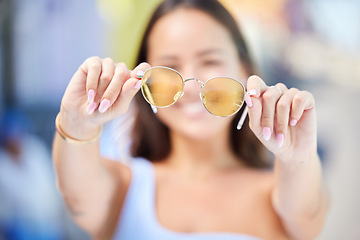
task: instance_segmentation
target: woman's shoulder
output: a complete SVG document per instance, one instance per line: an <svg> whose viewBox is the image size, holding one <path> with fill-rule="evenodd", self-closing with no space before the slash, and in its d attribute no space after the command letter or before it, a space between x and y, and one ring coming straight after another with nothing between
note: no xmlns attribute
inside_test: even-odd
<svg viewBox="0 0 360 240"><path fill-rule="evenodd" d="M151 162L145 159L141 158L134 158L128 161L120 161L103 158L102 161L105 167L110 174L114 180L125 185L126 189L129 186L135 171L145 171L151 167Z"/></svg>
<svg viewBox="0 0 360 240"><path fill-rule="evenodd" d="M131 170L130 165L120 161L117 161L105 158L102 158L102 164L103 164L113 180L117 183L121 185L120 188L126 188L129 186L131 179Z"/></svg>

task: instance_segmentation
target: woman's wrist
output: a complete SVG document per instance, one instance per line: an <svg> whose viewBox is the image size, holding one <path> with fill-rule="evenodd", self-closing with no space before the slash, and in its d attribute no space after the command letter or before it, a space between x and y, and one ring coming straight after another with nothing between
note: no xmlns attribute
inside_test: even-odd
<svg viewBox="0 0 360 240"><path fill-rule="evenodd" d="M276 155L275 156L275 157L281 164L282 165L294 170L298 166L303 166L310 161L318 161L319 159L318 152L317 154L316 148L311 150L305 151L299 154L288 154L284 153Z"/></svg>
<svg viewBox="0 0 360 240"><path fill-rule="evenodd" d="M55 123L56 129L59 135L66 141L73 144L84 144L96 142L99 138L102 132L102 126L92 126L92 124L85 124L84 121L81 121L77 118L69 117L65 112L59 112L56 118Z"/></svg>

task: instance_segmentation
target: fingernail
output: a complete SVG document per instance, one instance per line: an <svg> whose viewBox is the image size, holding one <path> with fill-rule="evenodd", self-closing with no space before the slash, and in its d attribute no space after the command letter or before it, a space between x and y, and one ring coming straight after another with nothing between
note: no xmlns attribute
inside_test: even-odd
<svg viewBox="0 0 360 240"><path fill-rule="evenodd" d="M89 104L93 103L95 96L95 91L92 89L91 88L88 92L88 102Z"/></svg>
<svg viewBox="0 0 360 240"><path fill-rule="evenodd" d="M248 93L247 91L248 95L253 96L257 94L257 93L256 89L252 89L248 91Z"/></svg>
<svg viewBox="0 0 360 240"><path fill-rule="evenodd" d="M104 99L104 101L103 99L99 107L99 111L100 113L104 113L110 106L110 101L108 99Z"/></svg>
<svg viewBox="0 0 360 240"><path fill-rule="evenodd" d="M98 105L94 102L93 102L89 104L87 108L87 112L89 115L93 113L97 106Z"/></svg>
<svg viewBox="0 0 360 240"><path fill-rule="evenodd" d="M277 134L277 138L276 138L279 149L280 148L283 146L284 142L284 134Z"/></svg>
<svg viewBox="0 0 360 240"><path fill-rule="evenodd" d="M252 107L253 106L252 101L250 96L246 94L245 97L245 99L244 99L248 107Z"/></svg>
<svg viewBox="0 0 360 240"><path fill-rule="evenodd" d="M137 78L141 79L143 76L144 75L144 71L140 70L138 70L136 74L137 74Z"/></svg>
<svg viewBox="0 0 360 240"><path fill-rule="evenodd" d="M271 129L268 127L264 127L263 130L263 136L265 140L265 141L269 141L271 136Z"/></svg>
<svg viewBox="0 0 360 240"><path fill-rule="evenodd" d="M142 84L142 80L139 80L139 82L138 80L134 86L135 89L139 89L140 88Z"/></svg>
<svg viewBox="0 0 360 240"><path fill-rule="evenodd" d="M296 125L298 121L295 119L291 119L290 121L290 125L293 126L295 126Z"/></svg>

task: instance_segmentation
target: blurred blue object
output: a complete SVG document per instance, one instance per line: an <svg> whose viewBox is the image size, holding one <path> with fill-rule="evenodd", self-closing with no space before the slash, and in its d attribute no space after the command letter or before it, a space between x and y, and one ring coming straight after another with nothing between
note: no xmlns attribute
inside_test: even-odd
<svg viewBox="0 0 360 240"><path fill-rule="evenodd" d="M58 193L56 192L54 175L51 165L51 158L48 150L43 142L38 138L29 133L31 125L29 119L25 113L18 109L11 108L3 112L0 118L0 239L23 240L31 239L52 240L63 239L63 235L62 210Z"/></svg>
<svg viewBox="0 0 360 240"><path fill-rule="evenodd" d="M6 141L13 140L20 140L23 135L29 130L30 122L26 114L19 110L14 108L12 108L5 110L0 116L0 144L3 145Z"/></svg>

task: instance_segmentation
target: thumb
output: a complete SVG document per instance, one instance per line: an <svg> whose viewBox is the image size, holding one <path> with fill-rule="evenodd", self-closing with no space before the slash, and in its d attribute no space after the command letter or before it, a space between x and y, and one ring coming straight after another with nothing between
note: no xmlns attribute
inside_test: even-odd
<svg viewBox="0 0 360 240"><path fill-rule="evenodd" d="M146 70L150 68L151 67L148 63L144 62L142 63L141 63L132 70L130 76L133 78L138 78L140 74L142 76Z"/></svg>
<svg viewBox="0 0 360 240"><path fill-rule="evenodd" d="M251 129L258 138L261 139L262 133L261 122L262 108L262 104L260 99L255 97L251 97L252 99L252 107L249 107L248 111L249 115L249 125Z"/></svg>
<svg viewBox="0 0 360 240"><path fill-rule="evenodd" d="M126 81L122 87L120 96L114 104L114 108L120 113L124 113L127 111L130 104L135 95L139 90L141 87L141 80L138 75L142 76L146 70L150 68L151 67L147 62L146 64L145 62L140 64L131 71L130 75L131 77Z"/></svg>

